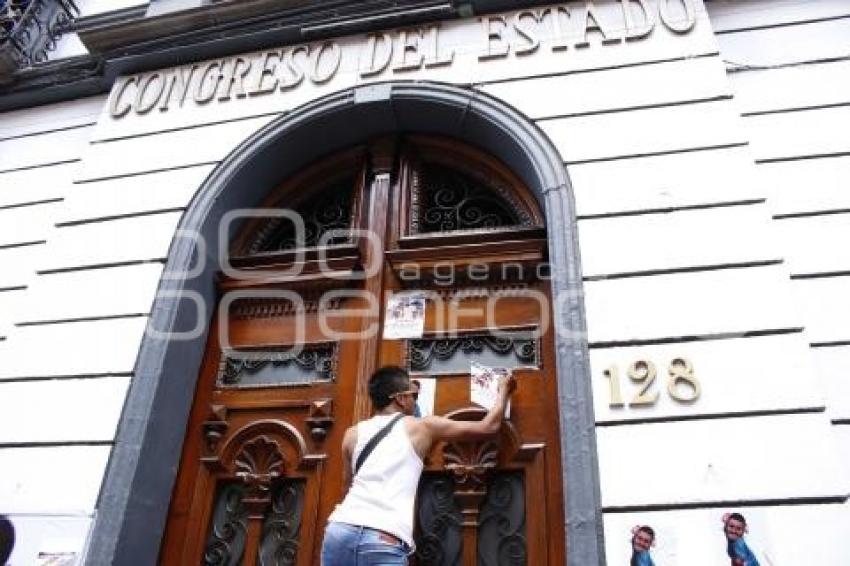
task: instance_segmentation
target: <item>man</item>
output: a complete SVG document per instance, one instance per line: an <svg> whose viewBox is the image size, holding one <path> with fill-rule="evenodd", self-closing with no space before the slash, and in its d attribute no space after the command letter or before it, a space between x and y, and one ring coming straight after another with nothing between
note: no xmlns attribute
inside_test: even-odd
<svg viewBox="0 0 850 566"><path fill-rule="evenodd" d="M15 530L10 520L5 516L0 515L0 566L4 566L11 555L15 541Z"/></svg>
<svg viewBox="0 0 850 566"><path fill-rule="evenodd" d="M655 541L655 533L653 528L647 525L641 526L635 526L632 530L632 536L631 543L633 552L632 557L630 562L630 566L655 566L652 560L649 552Z"/></svg>
<svg viewBox="0 0 850 566"><path fill-rule="evenodd" d="M744 535L747 531L746 521L743 515L739 513L732 513L723 515L724 531L727 541L727 554L731 560L731 566L759 566L759 562L744 540Z"/></svg>
<svg viewBox="0 0 850 566"><path fill-rule="evenodd" d="M375 416L352 427L345 432L342 444L344 471L343 481L348 493L330 516L323 543L321 560L322 566L352 566L361 564L405 565L413 547L414 500L424 460L435 443L442 441L471 440L496 434L500 428L507 403L516 383L511 377L500 382L498 402L481 421L457 421L437 416L430 416L420 419L411 416L415 405L414 393L407 371L394 365L378 369L370 379L368 389L375 411ZM360 469L355 471L356 461L369 441L389 424L388 432L362 462Z"/></svg>
<svg viewBox="0 0 850 566"><path fill-rule="evenodd" d="M422 417L421 409L418 403L418 398L420 393L421 387L420 381L413 379L411 382L411 386L412 394L414 402L414 408L412 416L419 418Z"/></svg>

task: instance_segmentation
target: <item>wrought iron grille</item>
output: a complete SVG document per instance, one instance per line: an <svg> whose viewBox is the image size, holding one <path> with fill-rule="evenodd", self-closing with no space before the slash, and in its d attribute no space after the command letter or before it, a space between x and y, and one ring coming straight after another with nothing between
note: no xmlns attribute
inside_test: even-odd
<svg viewBox="0 0 850 566"><path fill-rule="evenodd" d="M304 482L300 480L280 480L272 485L270 505L263 519L262 532L258 553L260 566L286 566L296 564L299 547L299 536L302 519L304 494ZM249 488L243 483L229 482L221 486L216 496L210 528L202 561L203 566L239 566L243 563L248 525L248 511L243 501Z"/></svg>
<svg viewBox="0 0 850 566"><path fill-rule="evenodd" d="M487 495L480 511L477 538L477 565L482 566L523 566L527 564L526 509L524 475L519 472L498 472L488 482ZM416 554L419 566L456 566L461 564L463 551L462 517L454 496L454 485L451 476L440 474L427 474L422 477L419 488L417 513L418 529L416 535L417 550Z"/></svg>
<svg viewBox="0 0 850 566"><path fill-rule="evenodd" d="M418 529L416 540L418 564L422 566L455 566L461 564L463 543L461 530L462 518L460 511L454 499L454 485L451 476L439 474L427 474L422 477L419 488L417 513Z"/></svg>
<svg viewBox="0 0 850 566"><path fill-rule="evenodd" d="M47 60L49 51L55 48L58 39L64 29L80 11L73 0L0 0L0 79L18 70Z"/></svg>
<svg viewBox="0 0 850 566"><path fill-rule="evenodd" d="M320 380L334 380L337 363L337 347L335 343L323 343L306 345L285 350L230 350L223 353L217 381L220 386L231 387L249 387L308 384Z"/></svg>
<svg viewBox="0 0 850 566"><path fill-rule="evenodd" d="M305 247L315 247L321 243L325 245L341 244L350 241L349 231L351 227L353 191L355 181L353 177L348 177L330 185L315 196L295 206L293 210L303 220L304 234L299 234L295 224L286 218L275 218L270 220L261 227L249 244L247 251L248 255L289 250Z"/></svg>
<svg viewBox="0 0 850 566"><path fill-rule="evenodd" d="M489 335L467 335L455 337L412 340L407 341L407 352L408 370L415 372L448 373L460 371L468 371L470 362L475 361L488 365L513 368L526 367L539 367L539 349L538 340L524 333L514 337Z"/></svg>
<svg viewBox="0 0 850 566"><path fill-rule="evenodd" d="M530 219L513 200L509 190L496 186L489 186L472 177L452 168L433 163L424 165L414 181L414 205L412 227L414 233L443 232L461 230L488 229L531 224Z"/></svg>

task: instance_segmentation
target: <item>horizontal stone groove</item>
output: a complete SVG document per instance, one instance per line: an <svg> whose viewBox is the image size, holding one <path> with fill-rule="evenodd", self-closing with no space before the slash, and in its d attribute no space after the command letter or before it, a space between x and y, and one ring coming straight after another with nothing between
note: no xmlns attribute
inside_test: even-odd
<svg viewBox="0 0 850 566"><path fill-rule="evenodd" d="M20 242L16 243L4 244L0 244L0 250L6 249L10 249L24 247L46 244L47 240L33 240L35 241Z"/></svg>
<svg viewBox="0 0 850 566"><path fill-rule="evenodd" d="M68 267L54 268L36 271L37 275L48 275L66 273L80 271L87 271L141 265L156 263L165 263L165 258L153 258L155 259L138 260L134 260L77 266Z"/></svg>
<svg viewBox="0 0 850 566"><path fill-rule="evenodd" d="M828 109L845 107L850 106L850 102L838 102L840 103L835 103L801 107L795 107L780 109L746 112L741 113L741 117L749 117L769 115L791 113L795 113Z"/></svg>
<svg viewBox="0 0 850 566"><path fill-rule="evenodd" d="M586 74L605 71L647 66L675 62L680 62L695 59L712 57L716 57L720 55L719 51L706 52L706 53L682 57L674 57L627 63L582 69L578 69L561 72L553 72L521 77L515 77L470 83L466 86L478 87L481 86L528 81L539 79L580 74Z"/></svg>
<svg viewBox="0 0 850 566"><path fill-rule="evenodd" d="M113 215L66 221L56 223L56 227L60 228L91 224L132 218L152 216L176 212L183 212L186 207L174 207L143 211L131 213Z"/></svg>
<svg viewBox="0 0 850 566"><path fill-rule="evenodd" d="M792 273L790 277L793 280L818 279L837 277L843 277L850 276L850 270L840 270L842 271L807 273Z"/></svg>
<svg viewBox="0 0 850 566"><path fill-rule="evenodd" d="M844 208L840 209L836 209L815 211L801 212L779 214L773 215L773 219L778 220L811 217L841 214L850 214L850 209Z"/></svg>
<svg viewBox="0 0 850 566"><path fill-rule="evenodd" d="M638 105L581 112L561 114L539 117L534 120L536 122L600 115L613 114L652 109L700 104L734 99L731 94L726 94L709 97L670 102Z"/></svg>
<svg viewBox="0 0 850 566"><path fill-rule="evenodd" d="M834 419L830 422L834 425L850 425L850 418L843 418L841 419Z"/></svg>
<svg viewBox="0 0 850 566"><path fill-rule="evenodd" d="M206 122L200 122L186 125L146 132L142 132L120 136L106 137L90 141L92 145L154 136L182 131L192 130L224 124L240 122L263 117L274 116L282 116L288 114L289 110L244 115L236 117Z"/></svg>
<svg viewBox="0 0 850 566"><path fill-rule="evenodd" d="M812 342L808 345L813 348L822 348L835 347L850 346L850 339L846 340L823 341L819 342Z"/></svg>
<svg viewBox="0 0 850 566"><path fill-rule="evenodd" d="M204 166L216 166L221 161L214 161L200 162L153 169L135 172L99 177L75 180L72 184L83 184L127 178L135 177L164 172L180 170Z"/></svg>
<svg viewBox="0 0 850 566"><path fill-rule="evenodd" d="M728 60L723 61L727 65L726 70L727 74L742 72L753 71L772 70L796 67L820 64L825 64L838 62L842 62L850 60L850 56L840 56L811 59L768 65L751 65L739 63ZM728 65L734 65L732 68Z"/></svg>
<svg viewBox="0 0 850 566"><path fill-rule="evenodd" d="M0 136L0 142L42 135L88 127L94 126L98 123L95 121L81 124L68 126L46 130L39 131L5 137Z"/></svg>
<svg viewBox="0 0 850 566"><path fill-rule="evenodd" d="M743 499L702 502L691 502L622 506L602 506L602 513L625 513L659 511L691 510L719 508L769 507L830 504L844 504L848 498L845 494L832 496L750 500Z"/></svg>
<svg viewBox="0 0 850 566"><path fill-rule="evenodd" d="M721 419L758 417L767 416L821 413L825 412L825 406L819 406L817 407L808 407L788 409L780 409L718 413L713 413L694 415L674 415L663 417L652 417L623 420L605 420L597 421L597 427L611 427L631 425L673 422L690 421L716 420Z"/></svg>
<svg viewBox="0 0 850 566"><path fill-rule="evenodd" d="M680 154L711 150L728 149L739 147L746 147L750 143L745 141L743 142L736 142L725 144L668 150L653 152L631 154L616 156L586 159L584 160L566 161L563 163L567 166L605 162L622 160Z"/></svg>
<svg viewBox="0 0 850 566"><path fill-rule="evenodd" d="M716 264L692 266L658 269L606 274L602 275L591 275L582 277L583 281L589 282L653 276L683 273L714 271L760 267L782 264L783 259L773 259L769 260L764 260L723 264Z"/></svg>
<svg viewBox="0 0 850 566"><path fill-rule="evenodd" d="M588 220L659 214L664 214L682 211L700 210L729 207L742 206L746 206L766 203L766 198L759 198L757 199L752 199L688 205L630 210L613 212L577 215L576 220Z"/></svg>
<svg viewBox="0 0 850 566"><path fill-rule="evenodd" d="M148 317L150 313L128 313L124 314L109 315L86 317L80 317L61 319L31 321L27 321L15 323L15 327L25 327L42 326L64 324L71 324L75 323L125 319Z"/></svg>
<svg viewBox="0 0 850 566"><path fill-rule="evenodd" d="M22 291L27 289L28 287L25 285L20 285L18 286L0 287L0 292L5 292Z"/></svg>
<svg viewBox="0 0 850 566"><path fill-rule="evenodd" d="M113 446L114 440L80 440L78 441L45 441L0 443L0 449L9 448L37 448L60 447L89 446Z"/></svg>
<svg viewBox="0 0 850 566"><path fill-rule="evenodd" d="M14 209L53 203L61 202L65 199L62 197L55 197L57 198L46 199L35 201L24 202L6 205L0 205L0 210Z"/></svg>
<svg viewBox="0 0 850 566"><path fill-rule="evenodd" d="M118 377L132 377L132 372L112 372L108 373L74 374L47 376L40 376L36 375L26 376L20 376L5 378L0 378L0 388L3 384L10 383L22 383L50 381L61 381L91 379L100 379Z"/></svg>
<svg viewBox="0 0 850 566"><path fill-rule="evenodd" d="M73 159L56 161L54 162L43 163L20 167L0 170L0 175L13 172L36 169L44 167L48 167L60 165L64 165L73 163L77 163L82 160L79 158L75 158Z"/></svg>
<svg viewBox="0 0 850 566"><path fill-rule="evenodd" d="M787 27L840 20L850 18L850 13L844 15L830 16L800 20L789 22L766 24L738 28L734 28L726 30L715 31L715 35L722 35L769 29L773 29Z"/></svg>
<svg viewBox="0 0 850 566"><path fill-rule="evenodd" d="M790 328L767 329L733 332L667 337L662 337L642 339L636 339L588 342L588 347L593 349L655 345L696 342L733 339L744 339L748 338L799 333L803 332L803 327L794 327Z"/></svg>
<svg viewBox="0 0 850 566"><path fill-rule="evenodd" d="M789 156L770 158L758 159L754 160L756 164L764 164L786 162L815 159L834 158L845 157L850 156L850 151L844 151L846 152L841 152L822 154L818 154L794 156Z"/></svg>

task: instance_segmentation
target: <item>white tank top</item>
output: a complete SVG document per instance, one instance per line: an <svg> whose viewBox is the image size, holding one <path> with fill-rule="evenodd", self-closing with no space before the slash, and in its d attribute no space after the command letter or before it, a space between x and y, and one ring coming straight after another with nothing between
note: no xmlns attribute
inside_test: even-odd
<svg viewBox="0 0 850 566"><path fill-rule="evenodd" d="M392 534L413 547L413 525L414 505L417 487L423 466L422 460L415 451L407 433L403 417L375 447L353 479L352 484L346 496L329 517L329 521L333 521L372 528ZM357 424L357 441L351 464L353 472L356 460L368 441L396 415L378 415Z"/></svg>

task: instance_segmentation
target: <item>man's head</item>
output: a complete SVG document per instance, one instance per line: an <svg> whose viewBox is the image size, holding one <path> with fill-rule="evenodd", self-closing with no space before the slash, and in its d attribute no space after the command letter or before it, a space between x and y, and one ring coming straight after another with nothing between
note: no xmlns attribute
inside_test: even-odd
<svg viewBox="0 0 850 566"><path fill-rule="evenodd" d="M743 515L739 513L731 513L723 516L724 528L724 532L728 540L734 541L744 536L747 530L747 526L746 521Z"/></svg>
<svg viewBox="0 0 850 566"><path fill-rule="evenodd" d="M413 392L408 374L405 369L395 366L385 366L375 371L369 381L368 390L370 398L376 410L382 410L394 402L406 414L412 414L414 403Z"/></svg>
<svg viewBox="0 0 850 566"><path fill-rule="evenodd" d="M10 556L14 546L15 540L15 530L10 520L4 516L0 516L0 564L5 564Z"/></svg>
<svg viewBox="0 0 850 566"><path fill-rule="evenodd" d="M632 531L632 548L634 552L642 552L649 551L650 547L653 546L655 539L655 533L653 528L647 525L641 525L633 527Z"/></svg>

